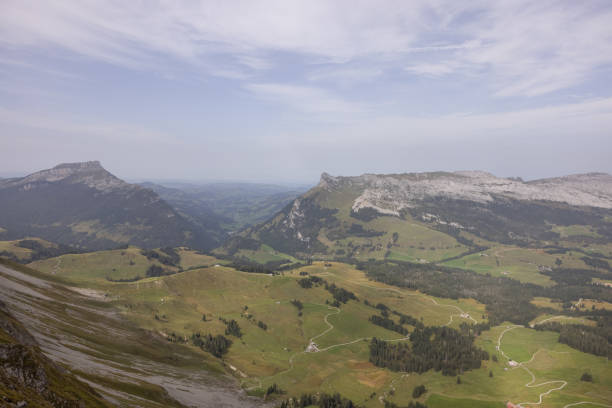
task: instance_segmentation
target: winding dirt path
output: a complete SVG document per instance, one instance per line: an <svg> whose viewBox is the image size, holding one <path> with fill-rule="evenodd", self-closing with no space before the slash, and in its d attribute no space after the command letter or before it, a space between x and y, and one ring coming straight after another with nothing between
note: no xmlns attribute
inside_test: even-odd
<svg viewBox="0 0 612 408"><path fill-rule="evenodd" d="M324 316L324 322L329 326L326 330L319 334L313 337L309 340L309 343L311 343L316 339L326 334L330 331L333 330L334 326L327 320L329 316L338 314L342 311L337 307L327 305L315 304L321 306L327 306L329 310L330 309L335 309L335 312L333 312L329 313Z"/></svg>
<svg viewBox="0 0 612 408"><path fill-rule="evenodd" d="M53 267L52 274L55 275L60 271L60 266L62 261L62 257L60 256L57 261L56 265Z"/></svg>
<svg viewBox="0 0 612 408"><path fill-rule="evenodd" d="M529 405L541 405L544 397L551 394L552 392L561 390L568 385L568 382L564 380L553 380L535 384L536 378L533 372L525 365L532 362L537 354L542 351L546 351L550 353L569 354L569 352L557 352L545 349L540 349L533 353L529 361L521 362L516 362L517 365L512 368L520 368L526 371L531 377L531 381L525 384L525 387L530 388L536 388L547 385L555 384L559 384L559 385L539 394L539 398L537 402L522 402L518 404L519 407L523 407ZM513 325L511 326L507 326L499 335L496 348L501 354L505 358L509 361L514 361L509 358L501 348L501 342L503 337L507 332L515 329L525 327L520 325ZM612 407L611 405L585 401L581 401L575 403L567 404L562 408L586 404L590 404L605 407Z"/></svg>

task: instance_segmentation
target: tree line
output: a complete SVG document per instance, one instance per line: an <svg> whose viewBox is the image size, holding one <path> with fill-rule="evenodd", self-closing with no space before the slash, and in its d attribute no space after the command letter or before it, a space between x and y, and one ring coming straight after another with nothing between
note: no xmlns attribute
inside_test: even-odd
<svg viewBox="0 0 612 408"><path fill-rule="evenodd" d="M612 346L606 336L606 330L602 327L581 325L563 324L556 322L547 322L547 323L536 325L535 329L540 331L544 330L553 331L559 333L558 343L566 344L573 348L586 353L612 358Z"/></svg>
<svg viewBox="0 0 612 408"><path fill-rule="evenodd" d="M371 341L369 349L371 362L377 366L387 368L393 371L414 372L423 373L431 369L442 371L443 375L455 375L467 370L480 368L482 360L488 360L489 356L487 352L475 346L473 336L465 335L454 329L447 327L426 327L415 329L409 336L410 344L399 342L390 342L374 338Z"/></svg>
<svg viewBox="0 0 612 408"><path fill-rule="evenodd" d="M401 324L396 323L391 319L382 316L376 315L372 315L369 319L370 322L376 325L384 328L398 333L405 336L409 331Z"/></svg>
<svg viewBox="0 0 612 408"><path fill-rule="evenodd" d="M335 285L335 283L330 284L325 280L319 277L315 276L310 276L305 278L299 279L297 282L300 287L307 289L317 286L323 286L332 296L334 300L333 306L339 307L341 303L346 303L350 300L359 300L354 293L345 289Z"/></svg>
<svg viewBox="0 0 612 408"><path fill-rule="evenodd" d="M313 406L320 408L358 408L359 406L349 399L343 397L338 393L333 394L321 393L316 394L303 394L298 398L290 398L281 402L278 406L280 408L304 408Z"/></svg>
<svg viewBox="0 0 612 408"><path fill-rule="evenodd" d="M547 297L565 302L570 302L582 298L596 299L612 302L612 288L601 285L593 285L590 280L594 277L609 277L607 274L593 270L556 268L541 272L551 277L557 284L549 287L526 283L505 277L494 277L488 274L481 274L471 271L434 265L395 261L370 261L356 265L371 279L396 286L419 290L429 295L454 299L463 298L473 298L486 305L489 322L493 325L508 321L518 324L526 325L543 312L556 313L552 310L537 307L530 301L537 296Z"/></svg>
<svg viewBox="0 0 612 408"><path fill-rule="evenodd" d="M173 266L178 267L180 263L180 256L175 248L169 247L165 247L158 250L149 250L145 249L141 250L141 254L149 260L155 259L162 264L169 266Z"/></svg>

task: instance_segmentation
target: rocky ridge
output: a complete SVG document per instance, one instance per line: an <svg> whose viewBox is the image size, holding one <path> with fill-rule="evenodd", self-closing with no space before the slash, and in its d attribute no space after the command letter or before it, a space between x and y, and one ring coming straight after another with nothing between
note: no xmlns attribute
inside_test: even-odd
<svg viewBox="0 0 612 408"><path fill-rule="evenodd" d="M354 201L352 210L357 211L363 208L372 208L383 214L398 215L401 210L414 207L419 201L429 198L443 198L472 201L480 203L492 202L498 198L532 201L546 201L564 203L574 206L582 206L612 209L612 176L604 173L593 173L573 175L558 178L544 179L526 182L517 179L501 178L485 172L475 171L461 171L457 172L415 173L393 175L384 175L366 174L355 177L333 177L326 173L321 176L319 187L326 189L340 189L349 186L363 191Z"/></svg>

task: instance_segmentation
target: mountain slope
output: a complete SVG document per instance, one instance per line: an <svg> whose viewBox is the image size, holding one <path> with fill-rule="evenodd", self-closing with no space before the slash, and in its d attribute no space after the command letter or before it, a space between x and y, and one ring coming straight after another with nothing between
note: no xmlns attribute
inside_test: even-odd
<svg viewBox="0 0 612 408"><path fill-rule="evenodd" d="M199 200L188 192L178 188L167 187L159 184L148 182L138 184L142 187L153 191L176 210L180 215L215 239L219 243L224 241L227 237L227 230L223 225L231 221L229 218L219 215L206 203Z"/></svg>
<svg viewBox="0 0 612 408"><path fill-rule="evenodd" d="M111 407L93 388L77 379L63 368L58 366L41 352L39 345L35 339L15 317L9 312L5 303L0 300L0 406L8 406L77 407L85 406L92 407Z"/></svg>
<svg viewBox="0 0 612 408"><path fill-rule="evenodd" d="M179 214L153 191L124 182L104 169L98 161L92 162L63 164L20 178L0 180L0 225L4 230L2 239L17 239L29 236L39 237L55 242L87 249L103 249L115 247L121 244L130 244L148 248L154 247L187 245L196 248L210 248L219 242Z"/></svg>
<svg viewBox="0 0 612 408"><path fill-rule="evenodd" d="M242 249L252 250L262 243L284 253L303 257L318 256L341 258L346 257L365 260L372 258L391 258L414 261L439 261L477 250L492 242L522 246L563 245L560 229L575 225L584 226L591 232L565 239L574 242L607 243L612 239L612 175L595 173L526 182L514 179L499 178L485 172L437 172L385 175L366 174L358 177L332 177L324 172L318 185L289 204L270 221L249 229L226 244L222 250L234 255Z"/></svg>
<svg viewBox="0 0 612 408"><path fill-rule="evenodd" d="M205 229L210 230L214 221L216 227L221 228L227 233L235 232L249 226L266 221L299 195L303 190L274 185L249 183L226 182L228 183L214 183L198 185L194 184L174 183L163 185L152 183L141 183L143 187L150 188L158 194L178 211Z"/></svg>

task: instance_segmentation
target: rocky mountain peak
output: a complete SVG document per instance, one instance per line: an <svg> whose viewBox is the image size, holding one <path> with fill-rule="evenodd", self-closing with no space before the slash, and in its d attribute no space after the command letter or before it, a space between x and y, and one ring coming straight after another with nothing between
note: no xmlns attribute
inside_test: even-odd
<svg viewBox="0 0 612 408"><path fill-rule="evenodd" d="M60 182L72 184L83 184L100 191L108 191L120 188L133 187L133 186L116 177L102 167L100 161L87 161L89 162L66 163L60 164L50 169L43 170L29 175L22 178L3 180L0 184L0 188L15 187L20 187L27 190L36 187L37 185Z"/></svg>
<svg viewBox="0 0 612 408"><path fill-rule="evenodd" d="M329 188L337 184L339 180L339 178L338 177L334 177L327 173L328 172L324 172L321 174L320 181L318 185L318 186L324 188Z"/></svg>

